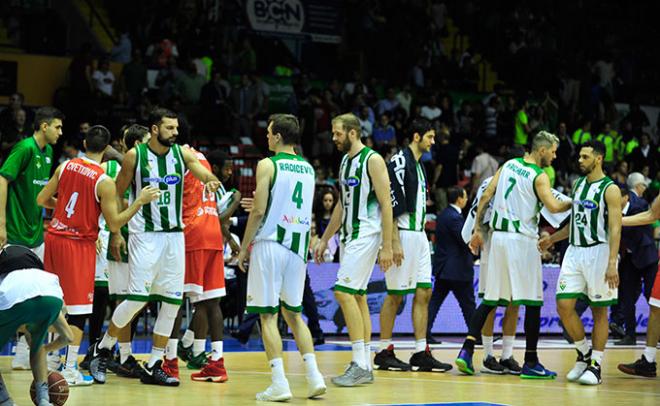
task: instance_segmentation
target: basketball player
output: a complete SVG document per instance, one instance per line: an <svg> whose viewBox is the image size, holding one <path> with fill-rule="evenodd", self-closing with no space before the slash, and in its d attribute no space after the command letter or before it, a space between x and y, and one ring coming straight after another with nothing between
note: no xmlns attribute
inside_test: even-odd
<svg viewBox="0 0 660 406"><path fill-rule="evenodd" d="M460 371L470 375L474 374L472 363L475 342L489 313L499 305L526 305L525 323L526 343L525 363L521 372L521 378L554 379L557 374L544 368L538 359L537 348L540 325L540 308L543 303L543 286L540 254L537 247L538 235L538 213L542 203L552 213L566 211L572 203L558 201L551 193L548 175L541 169L550 165L555 158L559 140L556 136L542 130L532 140L532 151L523 158L510 159L498 170L484 192L478 206L475 224L482 224L487 205L493 200L491 227L493 231L489 253L488 269L484 299L477 309L470 323L467 337L456 361ZM482 227L475 227L470 245L475 254L483 243Z"/></svg>
<svg viewBox="0 0 660 406"><path fill-rule="evenodd" d="M309 245L315 182L315 173L313 167L295 152L294 147L300 142L300 127L296 117L288 114L277 114L269 117L267 137L269 149L276 155L260 160L256 170L256 188L253 207L249 216L238 260L239 268L246 273L245 261L249 258L249 265L246 312L259 314L262 328L262 337L272 373L272 384L264 391L256 394L256 399L262 401L285 401L291 399L292 395L284 371L282 355L282 344L277 324L277 316L280 309L287 324L291 329L305 365L308 385L307 398L315 398L326 393L326 386L317 365L311 333L301 317L303 293L306 274L306 261ZM247 251L254 241L251 253Z"/></svg>
<svg viewBox="0 0 660 406"><path fill-rule="evenodd" d="M350 339L352 343L352 361L343 375L333 378L333 383L339 386L352 386L373 382L373 376L369 346L371 334L371 323L366 294L366 290L377 256L382 271L386 272L392 264L392 243L393 219L389 180L386 164L380 155L363 144L360 138L361 132L359 120L355 115L349 113L335 117L332 122L333 140L339 150L345 153L340 166L339 173L341 188L341 199L335 207L328 225L315 250L316 263L321 263L328 242L341 227L340 265L334 290L346 322ZM400 255L395 265L401 266Z"/></svg>
<svg viewBox="0 0 660 406"><path fill-rule="evenodd" d="M657 377L656 359L657 345L660 338L660 267L655 278L649 303L650 311L647 330L646 346L643 353L639 359L633 363L627 364L619 364L618 369L627 374L648 377ZM624 227L645 225L652 223L660 218L660 197L656 197L648 211L631 216L622 218L622 224Z"/></svg>
<svg viewBox="0 0 660 406"><path fill-rule="evenodd" d="M583 176L575 181L573 188L573 205L570 224L539 242L540 249L545 249L552 243L569 238L569 246L564 256L556 289L557 309L563 324L575 344L578 355L576 364L567 375L567 381L589 385L597 385L601 383L601 368L603 355L609 332L608 307L617 302L617 289L619 281L617 267L621 228L621 191L614 181L605 175L602 168L605 146L599 141L588 141L582 145L579 154L579 168ZM581 298L590 304L594 320L592 335L592 349L586 339L584 326L575 310L576 298Z"/></svg>
<svg viewBox="0 0 660 406"><path fill-rule="evenodd" d="M0 346L4 346L19 328L27 330L31 338L30 359L36 390L36 406L52 406L49 400L46 355L46 351L55 351L65 346L73 340L73 334L61 311L63 303L62 299L63 295L57 276L43 271L43 263L34 252L25 247L16 245L3 248L0 252ZM0 373L0 406L15 406L10 396ZM59 335L56 340L42 347L48 328L52 325Z"/></svg>
<svg viewBox="0 0 660 406"><path fill-rule="evenodd" d="M42 107L36 112L34 124L35 128L33 136L18 142L13 148L0 169L0 248L8 243L22 245L30 248L43 260L44 251L43 220L43 212L36 202L36 197L48 180L51 172L53 153L52 147L62 134L62 128L64 116L60 111L52 107ZM25 337L20 337L17 343L15 356L12 360L12 369L30 369L28 347Z"/></svg>
<svg viewBox="0 0 660 406"><path fill-rule="evenodd" d="M132 201L138 189L148 184L160 189L160 198L143 207L129 223L128 255L129 259L129 291L126 299L114 311L110 325L101 341L94 345L89 370L97 383L105 383L107 366L111 349L117 341L119 330L128 324L148 301L158 301L162 303L154 328L151 356L143 369L141 383L171 386L179 386L178 370L165 370L162 360L182 299L185 271L185 247L182 216L183 174L187 168L198 179L204 182L208 192L215 193L220 183L216 177L201 164L190 150L181 147L175 143L178 133L178 121L176 113L157 107L151 111L149 121L150 138L148 144L140 144L126 153L117 180L117 193L122 196L129 186L133 185ZM123 240L120 234L114 234L112 239Z"/></svg>
<svg viewBox="0 0 660 406"><path fill-rule="evenodd" d="M381 369L388 370L449 371L453 366L438 361L432 355L426 340L428 317L428 305L431 294L431 256L429 242L425 232L427 191L427 180L423 165L419 163L422 154L430 151L435 142L435 132L429 120L420 118L413 121L411 125L411 142L409 146L393 156L387 165L392 193L392 205L396 223L393 233L393 253L400 258L401 265L392 267L385 275L388 293L382 305L380 316L380 352L375 356L374 363ZM392 341L392 333L397 310L402 302L403 297L410 293L414 293L412 317L415 336L415 351L408 364L396 358Z"/></svg>
<svg viewBox="0 0 660 406"><path fill-rule="evenodd" d="M104 172L99 163L110 140L110 132L104 126L93 126L85 136L86 156L66 161L57 168L53 176L37 197L37 203L44 207L54 209L53 218L49 224L45 242L45 270L58 275L63 289L65 306L74 335L73 343L68 346L65 366L61 373L71 386L85 386L93 383L91 377L83 376L77 366L78 351L83 332L85 320L92 311L96 254L96 245L99 229L99 217L102 213L110 230L115 232L133 216L144 205L158 197L159 192L156 188L148 187L141 191L133 204L119 214L116 198L115 184Z"/></svg>

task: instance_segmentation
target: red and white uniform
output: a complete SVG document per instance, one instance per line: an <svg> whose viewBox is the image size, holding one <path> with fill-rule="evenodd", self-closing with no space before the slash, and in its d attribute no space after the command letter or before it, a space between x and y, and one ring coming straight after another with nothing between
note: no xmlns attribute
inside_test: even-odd
<svg viewBox="0 0 660 406"><path fill-rule="evenodd" d="M101 213L100 201L97 192L98 184L107 177L99 164L84 157L69 160L60 171L57 189L57 204L45 238L44 266L46 271L56 274L59 278L64 294L64 303L69 314L92 314L95 269L96 263L96 242L99 230L99 217Z"/></svg>
<svg viewBox="0 0 660 406"><path fill-rule="evenodd" d="M652 288L652 292L649 301L649 305L659 308L660 308L660 264L659 264L654 283Z"/></svg>
<svg viewBox="0 0 660 406"><path fill-rule="evenodd" d="M223 253L223 242L217 208L215 194L205 193L204 184L196 178L188 171L184 178L183 203L183 215L186 257L186 266L184 292L189 293L192 303L225 296L224 264ZM210 165L203 154L191 149L202 165L211 170Z"/></svg>

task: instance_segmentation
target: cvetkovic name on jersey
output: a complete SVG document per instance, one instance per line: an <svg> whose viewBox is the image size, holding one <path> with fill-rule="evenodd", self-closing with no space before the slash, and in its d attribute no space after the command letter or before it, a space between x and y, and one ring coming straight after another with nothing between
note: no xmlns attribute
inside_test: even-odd
<svg viewBox="0 0 660 406"><path fill-rule="evenodd" d="M181 182L182 178L180 174L172 173L174 174L168 174L162 177L151 177L143 178L143 182L147 182L164 183L168 185L175 185Z"/></svg>

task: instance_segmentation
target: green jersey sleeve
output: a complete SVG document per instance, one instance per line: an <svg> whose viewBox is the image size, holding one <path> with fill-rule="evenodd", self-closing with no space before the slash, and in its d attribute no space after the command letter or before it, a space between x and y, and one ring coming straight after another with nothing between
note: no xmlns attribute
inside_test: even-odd
<svg viewBox="0 0 660 406"><path fill-rule="evenodd" d="M25 143L18 143L12 150L9 156L0 169L0 175L10 181L14 181L25 168L30 161L32 157L30 149L25 147Z"/></svg>

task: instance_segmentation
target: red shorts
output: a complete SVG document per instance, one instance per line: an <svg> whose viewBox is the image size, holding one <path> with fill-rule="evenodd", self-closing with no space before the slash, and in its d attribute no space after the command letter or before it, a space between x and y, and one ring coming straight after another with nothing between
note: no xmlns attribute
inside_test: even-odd
<svg viewBox="0 0 660 406"><path fill-rule="evenodd" d="M224 261L223 251L217 250L195 250L186 252L186 266L184 292L189 294L190 299L193 303L205 300L219 298L225 296Z"/></svg>
<svg viewBox="0 0 660 406"><path fill-rule="evenodd" d="M649 301L649 305L659 308L660 308L660 264L657 272L655 278L654 284L652 288L652 292Z"/></svg>
<svg viewBox="0 0 660 406"><path fill-rule="evenodd" d="M46 233L45 238L44 266L46 271L56 274L59 278L60 284L64 294L64 303L68 314L77 315L91 314L93 306L94 282L96 263L96 245L92 241L73 239Z"/></svg>

